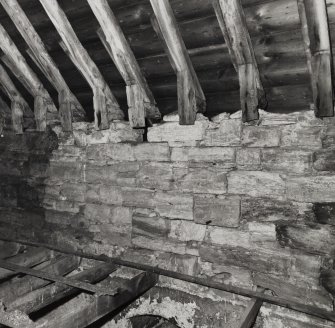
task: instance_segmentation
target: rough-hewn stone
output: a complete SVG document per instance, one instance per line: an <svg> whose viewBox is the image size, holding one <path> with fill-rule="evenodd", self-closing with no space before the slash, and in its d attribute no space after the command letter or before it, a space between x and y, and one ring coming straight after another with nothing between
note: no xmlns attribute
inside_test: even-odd
<svg viewBox="0 0 335 328"><path fill-rule="evenodd" d="M326 224L335 225L335 203L317 203L315 204L314 204L313 208L315 215L316 222L323 224Z"/></svg>
<svg viewBox="0 0 335 328"><path fill-rule="evenodd" d="M312 154L311 152L302 150L294 150L272 149L262 149L262 167L267 170L272 171L281 171L289 173L302 173L310 171L311 168Z"/></svg>
<svg viewBox="0 0 335 328"><path fill-rule="evenodd" d="M281 134L279 128L270 127L252 126L244 126L242 132L242 145L249 147L260 147L264 148L269 147L278 147L280 143Z"/></svg>
<svg viewBox="0 0 335 328"><path fill-rule="evenodd" d="M314 153L313 158L314 164L314 168L319 171L329 171L334 172L335 170L335 149L328 149L320 150Z"/></svg>
<svg viewBox="0 0 335 328"><path fill-rule="evenodd" d="M293 127L289 126L283 127L282 131L282 135L281 146L284 147L293 147L313 149L317 149L322 147L322 143L321 140L323 128L321 127L306 126L298 125L294 125Z"/></svg>
<svg viewBox="0 0 335 328"><path fill-rule="evenodd" d="M183 220L172 220L170 224L171 226L169 234L169 238L176 239L183 242L191 241L195 241L202 242L204 239L206 230L206 226L192 222Z"/></svg>
<svg viewBox="0 0 335 328"><path fill-rule="evenodd" d="M194 221L201 224L212 225L226 227L238 227L240 219L240 197L228 196L223 198L219 198L209 197L199 195L194 197Z"/></svg>
<svg viewBox="0 0 335 328"><path fill-rule="evenodd" d="M242 170L255 170L260 169L261 163L261 153L260 149L252 148L243 148L237 150L236 159L237 167Z"/></svg>
<svg viewBox="0 0 335 328"><path fill-rule="evenodd" d="M154 161L161 162L170 161L170 151L169 147L167 143L141 143L134 146L134 155L136 160L139 161Z"/></svg>
<svg viewBox="0 0 335 328"><path fill-rule="evenodd" d="M334 202L335 200L335 176L311 176L309 177L305 177L289 178L287 181L287 195L288 199L294 200L302 202L315 202L319 203Z"/></svg>
<svg viewBox="0 0 335 328"><path fill-rule="evenodd" d="M255 197L266 197L279 199L283 199L285 194L285 182L278 173L271 173L256 171L236 171L228 174L228 192L234 194L243 194Z"/></svg>

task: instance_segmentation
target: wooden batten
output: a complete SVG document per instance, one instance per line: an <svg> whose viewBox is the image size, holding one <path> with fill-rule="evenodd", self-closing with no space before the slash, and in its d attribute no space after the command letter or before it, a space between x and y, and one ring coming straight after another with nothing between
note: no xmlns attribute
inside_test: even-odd
<svg viewBox="0 0 335 328"><path fill-rule="evenodd" d="M178 95L178 108L180 124L185 125L189 125L194 124L196 117L196 112L205 112L206 102L205 97L201 86L195 71L178 27L178 25L172 9L168 0L150 0L155 16L152 20L152 23L155 30L164 43L168 55L171 63L177 75Z"/></svg>
<svg viewBox="0 0 335 328"><path fill-rule="evenodd" d="M24 58L2 25L0 25L0 37L2 41L0 47L5 55L1 57L2 61L11 69L13 73L22 83L28 91L32 94L35 99L35 103L41 104L41 97L44 101L44 106L35 105L35 108L39 106L39 111L36 118L36 111L34 110L36 122L36 126L37 130L41 131L45 131L47 123L47 112L54 113L58 111L54 105L50 96L47 91L43 86L37 76L29 66ZM41 119L44 120L42 123Z"/></svg>
<svg viewBox="0 0 335 328"><path fill-rule="evenodd" d="M297 0L300 18L302 27L302 31L307 58L308 67L310 72L312 90L313 94L314 109L317 117L327 117L334 116L333 86L332 83L332 57L327 13L326 0Z"/></svg>
<svg viewBox="0 0 335 328"><path fill-rule="evenodd" d="M231 58L235 68L238 73L240 86L240 96L243 122L257 120L259 117L258 109L266 107L267 103L259 72L246 22L245 16L243 10L240 0L213 0L213 4L218 21L228 47Z"/></svg>
<svg viewBox="0 0 335 328"><path fill-rule="evenodd" d="M94 106L96 121L94 126L104 129L109 128L109 120L114 120L123 119L123 114L116 99L107 85L101 73L96 65L91 58L88 53L79 40L66 15L56 0L40 0L40 2L47 13L49 17L62 39L62 47L90 85L94 94ZM99 91L99 96L96 96L96 90L100 90L103 91L103 95ZM97 121L100 114L101 118L101 124L99 125ZM107 99L101 101L100 96L104 96ZM106 111L108 115L104 115Z"/></svg>
<svg viewBox="0 0 335 328"><path fill-rule="evenodd" d="M156 107L156 103L153 95L142 72L125 36L124 35L117 19L113 13L106 0L87 0L90 6L101 27L98 31L98 34L101 40L123 78L127 86L127 89L135 87L138 93L142 93L142 95L138 98L133 97L134 92L127 92L127 96L129 111L129 120L131 125L136 128L145 127L145 118L154 119L160 118L159 110ZM137 106L139 106L145 110L137 110ZM152 110L148 110L150 106ZM151 116L153 112L155 116Z"/></svg>

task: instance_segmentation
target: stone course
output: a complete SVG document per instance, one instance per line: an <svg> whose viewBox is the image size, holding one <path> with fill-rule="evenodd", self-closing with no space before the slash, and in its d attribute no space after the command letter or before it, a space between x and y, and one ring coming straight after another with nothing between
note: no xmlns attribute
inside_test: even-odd
<svg viewBox="0 0 335 328"><path fill-rule="evenodd" d="M165 122L148 128L147 142L143 142L143 130L131 130L127 122L114 122L109 130L95 132L90 123L75 123L73 133L62 133L58 128L45 134L29 132L22 136L16 136L7 131L0 141L0 234L43 241L93 253L121 257L127 260L150 264L196 276L201 276L247 288L258 286L271 289L291 300L332 310L332 295L320 279L322 270L333 266L335 227L335 190L333 129L324 121L315 118L311 111L283 115L261 112L261 118L256 125L242 124L238 113L232 115L222 114L210 120L199 114L195 126L180 126L175 116L165 117ZM287 327L271 325L267 321L270 314L288 322L294 321L294 327L304 328L304 317L294 320L276 307L267 306L256 323L256 327ZM318 320L314 320L316 327L331 327ZM8 221L13 225L9 230ZM234 302L230 295L227 299Z"/></svg>

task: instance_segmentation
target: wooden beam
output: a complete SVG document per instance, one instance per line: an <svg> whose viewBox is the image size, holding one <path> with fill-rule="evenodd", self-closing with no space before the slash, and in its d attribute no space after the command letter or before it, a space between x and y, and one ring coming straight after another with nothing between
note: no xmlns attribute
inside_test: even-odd
<svg viewBox="0 0 335 328"><path fill-rule="evenodd" d="M20 278L15 278L1 284L0 287L0 297L1 301L5 304L7 309L7 304L13 301L17 298L36 289L50 284L49 280L45 280L37 277L27 275ZM78 267L79 263L78 257L70 256L61 256L51 260L47 263L43 263L35 267L34 266L34 270L40 270L47 273L58 275L64 275L74 270Z"/></svg>
<svg viewBox="0 0 335 328"><path fill-rule="evenodd" d="M105 129L109 128L109 121L123 119L123 113L121 110L117 101L98 68L91 58L86 50L81 43L74 31L68 19L56 0L39 0L62 39L66 52L90 85L93 91L94 98L95 124L96 129L100 128ZM104 100L101 99L102 96Z"/></svg>
<svg viewBox="0 0 335 328"><path fill-rule="evenodd" d="M51 252L48 250L42 248L30 247L23 253L21 253L13 257L6 259L7 262L13 265L26 266L33 266L48 260L51 256ZM11 276L17 274L11 270L8 270L4 268L0 268L0 279L3 279Z"/></svg>
<svg viewBox="0 0 335 328"><path fill-rule="evenodd" d="M57 301L75 294L78 293L78 289L66 285L58 284L52 284L50 285L36 290L26 294L16 299L10 303L6 303L6 309L9 311L13 311L17 310L28 314L44 308L49 305ZM103 263L96 267L89 269L83 271L77 274L72 276L72 278L78 281L85 281L91 283L95 283L100 281L104 279L117 269L116 265Z"/></svg>
<svg viewBox="0 0 335 328"><path fill-rule="evenodd" d="M67 110L73 110L73 115L76 119L76 121L81 120L81 121L85 120L85 112L80 103L70 90L51 56L49 54L41 39L37 33L23 10L17 0L0 0L0 2L13 21L16 27L30 48L29 54L41 70L58 92L59 95L62 92L66 94L66 99L74 106L68 105ZM68 125L64 124L62 120L62 114L61 116L61 121L63 128L68 129Z"/></svg>
<svg viewBox="0 0 335 328"><path fill-rule="evenodd" d="M25 100L17 89L13 82L6 71L2 65L0 65L0 83L3 89L8 97L11 101L12 124L14 132L18 134L23 134L23 120L26 119L30 120L35 116Z"/></svg>
<svg viewBox="0 0 335 328"><path fill-rule="evenodd" d="M221 29L228 47L231 58L235 68L238 73L240 86L240 96L243 122L246 122L259 119L258 108L264 109L267 105L264 89L260 77L258 67L250 37L248 30L244 13L240 0L213 0L213 6Z"/></svg>
<svg viewBox="0 0 335 328"><path fill-rule="evenodd" d="M244 312L239 320L239 324L236 326L239 328L249 328L253 327L254 324L258 315L260 309L263 303L263 301L258 299L251 299L248 303L248 304ZM264 288L258 288L257 291L260 292L264 292Z"/></svg>
<svg viewBox="0 0 335 328"><path fill-rule="evenodd" d="M35 98L34 110L36 121L36 128L40 131L45 131L47 123L46 119L48 111L49 112L57 115L57 110L49 94L40 81L37 76L29 66L24 58L2 25L0 25L0 36L1 40L0 47L6 56L4 60L13 70L13 72L23 84L26 88ZM40 114L37 118L36 113Z"/></svg>
<svg viewBox="0 0 335 328"><path fill-rule="evenodd" d="M307 58L308 67L310 72L311 81L315 114L318 117L327 117L334 116L333 86L332 83L332 57L328 22L326 2L325 0L297 0L300 18L302 27L302 31Z"/></svg>
<svg viewBox="0 0 335 328"><path fill-rule="evenodd" d="M44 279L52 282L56 282L82 290L96 294L97 296L102 295L110 295L112 296L118 293L118 289L102 289L95 286L91 284L84 282L77 281L72 278L67 278L51 273L45 272L38 270L32 269L15 264L11 262L2 260L0 258L0 268L14 272L15 274L19 273L23 273L32 276Z"/></svg>
<svg viewBox="0 0 335 328"><path fill-rule="evenodd" d="M56 309L35 322L34 328L47 328L70 327L83 328L88 326L107 314L117 310L121 310L123 306L136 299L145 292L154 286L157 281L157 276L154 274L143 272L123 284L124 289L114 296L104 296L96 297L89 295L82 294L69 301L65 304L60 306ZM108 287L108 281L104 284Z"/></svg>
<svg viewBox="0 0 335 328"><path fill-rule="evenodd" d="M126 83L127 89L136 89L136 92L127 92L127 98L129 110L129 120L132 127L137 128L141 128L145 127L145 117L155 119L160 118L160 114L157 108L154 97L141 70L117 19L108 4L107 0L88 0L88 3L91 8L101 27L98 31L98 35Z"/></svg>
<svg viewBox="0 0 335 328"><path fill-rule="evenodd" d="M164 43L171 63L177 75L178 93L178 104L179 122L183 125L192 125L195 121L197 112L204 112L206 107L206 102L204 94L185 45L172 9L168 0L150 0L156 19L152 19L152 23L155 30Z"/></svg>

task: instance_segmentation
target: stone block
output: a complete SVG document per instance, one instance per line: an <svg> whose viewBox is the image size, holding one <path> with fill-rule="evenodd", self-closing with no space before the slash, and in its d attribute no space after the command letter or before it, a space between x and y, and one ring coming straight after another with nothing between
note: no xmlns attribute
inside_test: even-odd
<svg viewBox="0 0 335 328"><path fill-rule="evenodd" d="M134 155L136 160L139 161L146 161L153 162L151 161L160 162L165 162L170 161L170 149L168 145L168 143L141 143L134 146Z"/></svg>
<svg viewBox="0 0 335 328"><path fill-rule="evenodd" d="M134 238L138 236L142 236L147 237L152 239L159 238L167 238L170 231L170 223L168 220L157 217L151 217L134 215L132 221L132 237Z"/></svg>
<svg viewBox="0 0 335 328"><path fill-rule="evenodd" d="M126 143L110 144L112 143L108 144L88 145L87 148L87 159L91 160L102 161L112 160L117 161L135 161L133 150L133 145Z"/></svg>
<svg viewBox="0 0 335 328"><path fill-rule="evenodd" d="M185 194L177 192L157 192L154 197L155 211L161 216L174 219L178 218L186 220L193 220L193 195Z"/></svg>
<svg viewBox="0 0 335 328"><path fill-rule="evenodd" d="M246 221L250 222L254 221L259 222L265 221L266 222L280 222L285 221L290 222L294 222L298 220L314 221L313 204L309 203L298 203L290 201L281 201L274 199L261 198L249 197L242 197L241 206L241 221L246 223Z"/></svg>
<svg viewBox="0 0 335 328"><path fill-rule="evenodd" d="M110 205L122 205L123 201L123 196L122 198L123 193L120 187L115 186L97 185L87 185L87 188L86 199L88 202L109 204Z"/></svg>
<svg viewBox="0 0 335 328"><path fill-rule="evenodd" d="M266 197L273 198L281 200L285 197L285 182L278 173L272 173L256 171L237 171L228 173L228 192L232 194L236 194L247 195L255 197Z"/></svg>
<svg viewBox="0 0 335 328"><path fill-rule="evenodd" d="M331 202L335 202L335 176L311 176L309 177L303 177L289 178L287 181L287 198L293 200L300 202L325 203Z"/></svg>
<svg viewBox="0 0 335 328"><path fill-rule="evenodd" d="M209 226L206 233L205 242L209 244L223 245L229 247L239 247L250 248L252 244L251 245L250 239L250 235L248 232L239 230L232 228L228 228L212 226Z"/></svg>
<svg viewBox="0 0 335 328"><path fill-rule="evenodd" d="M325 149L315 152L313 156L314 168L315 169L319 171L326 171L335 172L335 149Z"/></svg>
<svg viewBox="0 0 335 328"><path fill-rule="evenodd" d="M201 143L201 145L210 147L217 146L236 146L240 145L241 141L241 133L242 127L240 119L229 119L227 120L221 120L219 124L214 125L214 128L208 128L205 133L204 139Z"/></svg>
<svg viewBox="0 0 335 328"><path fill-rule="evenodd" d="M321 225L311 227L304 225L301 224L297 225L278 225L277 229L277 233L278 239L282 246L300 249L311 253L318 254L334 254L335 248L335 230L333 226Z"/></svg>
<svg viewBox="0 0 335 328"><path fill-rule="evenodd" d="M173 176L173 172L171 163L149 162L150 163L143 164L138 172L136 176L136 180L137 184L140 188L154 189L167 190L171 190L174 181Z"/></svg>
<svg viewBox="0 0 335 328"><path fill-rule="evenodd" d="M182 220L172 220L170 223L170 231L168 237L174 239L178 240L183 242L194 241L202 242L204 239L206 231L206 227L205 225L197 224L193 222Z"/></svg>
<svg viewBox="0 0 335 328"><path fill-rule="evenodd" d="M261 153L260 149L254 148L241 148L243 149L238 149L236 155L236 163L238 168L244 170L256 170L260 168L261 160Z"/></svg>
<svg viewBox="0 0 335 328"><path fill-rule="evenodd" d="M101 243L110 245L114 245L118 247L127 247L131 246L131 234L129 229L129 232L125 232L119 231L119 228L112 224L104 224L98 226L99 230L98 233L94 233L94 240L100 241Z"/></svg>
<svg viewBox="0 0 335 328"><path fill-rule="evenodd" d="M48 180L53 181L83 181L84 179L84 169L83 163L79 162L80 161L72 162L64 162L59 161L55 162L51 162L47 172L48 178Z"/></svg>
<svg viewBox="0 0 335 328"><path fill-rule="evenodd" d="M226 147L208 147L204 148L194 147L183 147L181 148L172 148L171 160L177 162L179 161L184 162L199 162L214 163L212 164L218 163L222 164L228 168L235 167L235 149Z"/></svg>
<svg viewBox="0 0 335 328"><path fill-rule="evenodd" d="M196 121L194 125L184 126L186 125L179 125L179 122L169 122L161 124L156 125L148 129L148 133L147 137L149 142L167 142L171 146L187 146L189 145L194 146L196 142L204 139L205 131L209 124L209 121L204 120L202 121Z"/></svg>
<svg viewBox="0 0 335 328"><path fill-rule="evenodd" d="M175 185L177 190L181 190L185 192L189 192L207 194L205 193L214 194L225 194L227 191L227 184L226 171L221 169L217 169L212 167L207 168L203 168L191 168L186 172L185 172L176 179Z"/></svg>
<svg viewBox="0 0 335 328"><path fill-rule="evenodd" d="M126 187L128 188L122 188L123 201L123 205L126 206L130 207L149 208L154 208L155 206L154 198L155 192L152 190L137 188L130 188Z"/></svg>
<svg viewBox="0 0 335 328"><path fill-rule="evenodd" d="M201 224L212 225L216 226L229 227L238 227L240 219L240 198L233 196L228 196L224 198L205 197L200 195L196 195L194 199L194 221Z"/></svg>
<svg viewBox="0 0 335 328"><path fill-rule="evenodd" d="M325 128L321 127L305 126L298 124L297 125L284 127L282 130L282 135L281 146L287 148L292 147L296 147L310 149L318 149L322 148L322 134Z"/></svg>
<svg viewBox="0 0 335 328"><path fill-rule="evenodd" d="M244 126L242 132L242 145L248 147L257 147L261 148L272 147L278 147L280 144L281 134L279 128L272 127L252 126Z"/></svg>
<svg viewBox="0 0 335 328"><path fill-rule="evenodd" d="M310 171L311 169L312 153L309 151L299 150L277 149L262 149L262 166L265 170L274 171L284 171L288 173L304 173Z"/></svg>
<svg viewBox="0 0 335 328"><path fill-rule="evenodd" d="M62 200L66 200L80 202L85 202L86 196L86 186L85 184L77 183L66 183L61 186L60 191L60 197Z"/></svg>
<svg viewBox="0 0 335 328"><path fill-rule="evenodd" d="M289 272L292 265L291 262L291 257L286 254L282 254L282 250L276 250L276 251L264 249L243 248L238 245L235 247L220 246L203 243L199 249L200 257L202 261L207 261L218 265L242 267L252 271L272 274L275 276L284 276L288 277ZM228 233L228 238L230 238ZM237 243L236 238L235 241Z"/></svg>

